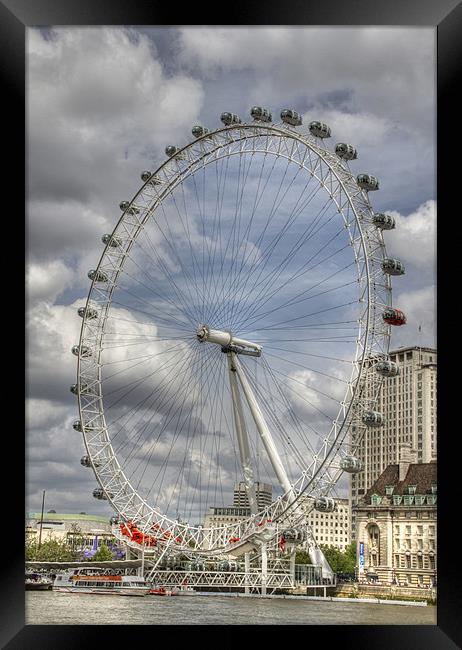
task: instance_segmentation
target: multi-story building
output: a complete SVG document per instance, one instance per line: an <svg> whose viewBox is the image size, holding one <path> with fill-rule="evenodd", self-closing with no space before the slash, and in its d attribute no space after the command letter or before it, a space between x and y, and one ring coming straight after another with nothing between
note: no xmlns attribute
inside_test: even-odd
<svg viewBox="0 0 462 650"><path fill-rule="evenodd" d="M434 586L436 582L437 562L436 558L437 546L437 466L434 460L429 463L416 463L415 455L408 444L402 446L399 464L390 464L381 474L354 508L356 515L356 535L358 576L359 580L370 580L384 583L414 586Z"/></svg>
<svg viewBox="0 0 462 650"><path fill-rule="evenodd" d="M350 489L351 505L355 505L389 464L399 463L399 447L404 444L410 444L417 454L416 458L418 463L428 463L437 456L437 433L436 429L437 391L436 379L437 353L435 349L424 347L406 347L389 352L389 358L399 366L399 376L384 378L374 409L383 415L384 421L382 426L367 427L362 434L360 445L356 453L363 463L363 471L351 476ZM354 510L352 510L352 529L354 534L355 529ZM372 363L369 371L373 372ZM373 398L372 394L367 397Z"/></svg>
<svg viewBox="0 0 462 650"><path fill-rule="evenodd" d="M307 520L313 532L318 545L325 545L337 547L340 551L344 551L351 541L350 520L350 508L349 499L345 498L335 498L336 508L333 512L321 512L311 509L308 514Z"/></svg>
<svg viewBox="0 0 462 650"><path fill-rule="evenodd" d="M259 482L255 482L255 488L257 504L259 510L264 508L272 503L272 487L271 485ZM240 507L249 508L249 503L245 482L240 482L235 484L234 489L233 505L236 507Z"/></svg>

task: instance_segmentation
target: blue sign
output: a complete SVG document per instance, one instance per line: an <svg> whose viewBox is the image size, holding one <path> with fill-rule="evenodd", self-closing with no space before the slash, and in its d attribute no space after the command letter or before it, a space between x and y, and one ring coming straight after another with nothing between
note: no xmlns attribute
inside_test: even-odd
<svg viewBox="0 0 462 650"><path fill-rule="evenodd" d="M361 572L364 568L365 561L364 560L364 542L360 542L359 545L359 568Z"/></svg>

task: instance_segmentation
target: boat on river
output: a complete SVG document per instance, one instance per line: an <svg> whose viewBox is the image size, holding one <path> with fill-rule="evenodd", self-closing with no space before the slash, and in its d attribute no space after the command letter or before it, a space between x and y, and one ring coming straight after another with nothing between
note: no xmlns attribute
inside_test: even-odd
<svg viewBox="0 0 462 650"><path fill-rule="evenodd" d="M131 575L126 575L114 572L108 572L104 570L99 571L80 569L57 575L53 584L53 590L59 592L110 595L133 596L146 596L149 592L149 588L143 577Z"/></svg>
<svg viewBox="0 0 462 650"><path fill-rule="evenodd" d="M53 583L51 579L39 573L26 573L25 578L25 590L43 591L52 589Z"/></svg>

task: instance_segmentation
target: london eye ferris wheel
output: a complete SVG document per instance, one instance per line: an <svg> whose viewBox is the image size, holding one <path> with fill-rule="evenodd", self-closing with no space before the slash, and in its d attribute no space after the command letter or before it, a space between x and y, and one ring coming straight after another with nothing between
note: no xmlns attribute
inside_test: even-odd
<svg viewBox="0 0 462 650"><path fill-rule="evenodd" d="M118 514L116 522L133 543L219 555L249 549L256 540L282 534L288 542L303 538L297 527L310 509L333 511L335 487L341 477L363 469L356 450L366 429L384 423L376 403L382 377L397 374L397 366L387 360L390 326L405 323L404 313L392 307L390 276L404 273L403 263L387 256L382 232L394 228L393 217L373 211L368 194L379 188L378 180L365 172L355 176L349 165L358 157L353 144L326 145L332 133L326 124L312 120L306 129L298 112L285 108L275 122L269 110L253 106L249 123L230 113L221 114L222 127L210 131L199 125L192 129L193 141L180 148L168 145L166 160L155 170L141 173L142 185L133 198L120 203L122 213L112 233L102 235L104 248L97 266L88 273L91 285L86 304L77 310L82 320L80 342L72 349L77 358L77 382L70 389L78 398L79 416L73 427L83 435L86 452L80 463L94 471L98 484L92 495L110 502ZM244 484L248 507L239 521L207 520L209 509L230 501L234 484ZM255 487L259 482L273 486L272 504L261 505ZM318 562L317 543L308 526L303 535Z"/></svg>

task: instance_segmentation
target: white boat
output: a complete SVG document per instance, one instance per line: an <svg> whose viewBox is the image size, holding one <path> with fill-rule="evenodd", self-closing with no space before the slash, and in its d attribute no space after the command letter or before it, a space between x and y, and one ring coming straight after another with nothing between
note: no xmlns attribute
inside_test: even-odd
<svg viewBox="0 0 462 650"><path fill-rule="evenodd" d="M146 584L144 578L138 576L118 574L114 572L109 572L102 570L98 571L81 569L76 569L73 571L57 575L53 584L53 590L62 592L73 593L100 594L130 596L144 596L148 594L149 588Z"/></svg>

